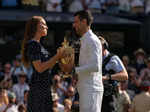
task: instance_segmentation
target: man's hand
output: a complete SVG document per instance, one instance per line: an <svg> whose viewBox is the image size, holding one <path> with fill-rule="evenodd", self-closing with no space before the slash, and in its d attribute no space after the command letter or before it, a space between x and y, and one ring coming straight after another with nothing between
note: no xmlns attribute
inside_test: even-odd
<svg viewBox="0 0 150 112"><path fill-rule="evenodd" d="M107 75L103 76L102 75L102 80L105 81L105 80L109 80L109 76Z"/></svg>

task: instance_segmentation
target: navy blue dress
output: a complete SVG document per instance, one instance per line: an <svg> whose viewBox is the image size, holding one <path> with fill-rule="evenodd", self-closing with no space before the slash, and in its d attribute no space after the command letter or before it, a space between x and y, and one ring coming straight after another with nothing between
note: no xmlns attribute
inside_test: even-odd
<svg viewBox="0 0 150 112"><path fill-rule="evenodd" d="M30 90L28 98L27 108L27 112L52 112L52 99L50 87L52 83L51 84L51 79L52 79L50 74L50 70L47 70L41 73L37 72L33 66L33 73L31 78L30 89ZM33 41L29 41L27 47L28 45L26 52L29 59L32 65L32 61L41 60L41 62L44 62L50 59L50 55L46 49L39 43L35 41L31 40Z"/></svg>

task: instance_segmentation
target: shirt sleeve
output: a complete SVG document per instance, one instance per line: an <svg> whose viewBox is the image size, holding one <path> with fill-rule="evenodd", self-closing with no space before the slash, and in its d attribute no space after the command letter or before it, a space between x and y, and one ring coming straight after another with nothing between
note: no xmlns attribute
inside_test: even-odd
<svg viewBox="0 0 150 112"><path fill-rule="evenodd" d="M109 64L106 65L107 70L113 70L117 72L120 72L124 70L125 68L122 62L118 56L113 56L110 61Z"/></svg>
<svg viewBox="0 0 150 112"><path fill-rule="evenodd" d="M87 42L87 49L89 49L88 52L89 50L90 58L88 64L83 65L79 67L76 67L75 70L77 74L84 73L99 72L100 70L100 56L101 50L100 52L101 48L101 44L99 42L92 40L91 41L89 40L85 41Z"/></svg>
<svg viewBox="0 0 150 112"><path fill-rule="evenodd" d="M28 49L28 56L31 61L41 60L41 51L40 53L41 48L39 43L35 42L31 42L30 44L29 42Z"/></svg>

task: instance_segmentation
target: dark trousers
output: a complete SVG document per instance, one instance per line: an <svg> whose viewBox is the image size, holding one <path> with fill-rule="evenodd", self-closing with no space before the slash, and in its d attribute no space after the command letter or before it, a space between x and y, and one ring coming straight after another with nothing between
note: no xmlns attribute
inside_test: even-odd
<svg viewBox="0 0 150 112"><path fill-rule="evenodd" d="M102 111L100 112L115 112L115 109L113 103L114 102L113 97L112 95L107 96L103 95L102 107Z"/></svg>

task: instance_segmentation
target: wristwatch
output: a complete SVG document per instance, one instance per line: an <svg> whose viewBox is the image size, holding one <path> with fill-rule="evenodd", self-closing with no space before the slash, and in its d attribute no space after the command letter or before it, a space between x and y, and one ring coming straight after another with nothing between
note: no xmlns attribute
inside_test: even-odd
<svg viewBox="0 0 150 112"><path fill-rule="evenodd" d="M112 80L111 74L108 75L110 81L111 80Z"/></svg>

